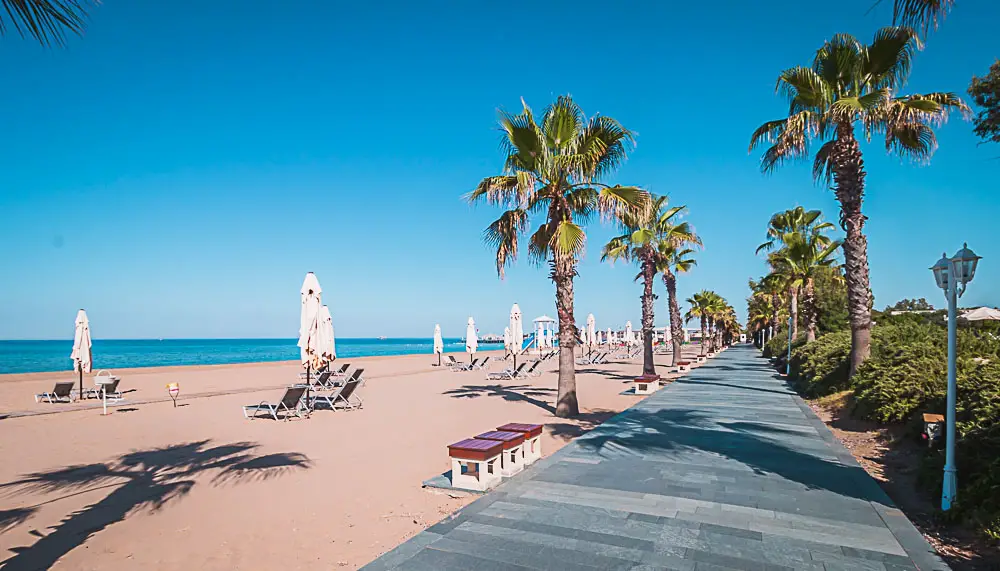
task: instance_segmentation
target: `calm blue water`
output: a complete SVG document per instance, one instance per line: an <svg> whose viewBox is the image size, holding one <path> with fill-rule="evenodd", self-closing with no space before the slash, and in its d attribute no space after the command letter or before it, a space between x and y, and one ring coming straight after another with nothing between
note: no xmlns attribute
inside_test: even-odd
<svg viewBox="0 0 1000 571"><path fill-rule="evenodd" d="M171 339L163 340L93 340L93 370L160 366L222 364L298 360L299 354L296 339ZM0 374L13 373L67 371L72 370L72 362L69 357L72 349L72 340L56 341L0 341ZM366 339L338 338L336 344L338 358L369 356L415 354L433 354L433 342L431 338ZM464 339L444 339L446 352L464 350Z"/></svg>

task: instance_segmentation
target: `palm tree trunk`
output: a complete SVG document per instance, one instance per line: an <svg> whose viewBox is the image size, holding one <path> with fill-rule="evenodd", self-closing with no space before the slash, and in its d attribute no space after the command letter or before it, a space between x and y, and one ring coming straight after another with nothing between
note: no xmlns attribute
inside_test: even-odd
<svg viewBox="0 0 1000 571"><path fill-rule="evenodd" d="M643 284L643 293L641 297L642 309L643 358L643 376L656 376L653 349L654 307L655 297L653 287L656 269L651 256L647 256L642 262Z"/></svg>
<svg viewBox="0 0 1000 571"><path fill-rule="evenodd" d="M713 317L709 316L707 320L708 320L708 335L709 339L708 352L714 352L716 348L715 345L715 321Z"/></svg>
<svg viewBox="0 0 1000 571"><path fill-rule="evenodd" d="M672 342L672 366L677 366L677 362L681 359L682 346L684 339L684 334L681 314L676 294L676 277L670 269L665 269L663 278L668 294L668 301Z"/></svg>
<svg viewBox="0 0 1000 571"><path fill-rule="evenodd" d="M805 284L803 295L803 307L805 315L807 330L807 342L815 341L816 337L817 321L818 321L816 301L813 278L807 278Z"/></svg>
<svg viewBox="0 0 1000 571"><path fill-rule="evenodd" d="M863 158L851 123L838 125L836 141L832 148L830 158L834 168L835 194L841 206L840 222L847 235L843 245L849 317L852 334L851 359L849 372L852 377L870 354L871 318L872 302L867 251L867 240L863 232L865 217L862 212L865 173Z"/></svg>
<svg viewBox="0 0 1000 571"><path fill-rule="evenodd" d="M706 354L707 327L706 315L702 313L700 317L701 338L699 344L700 345L699 350L700 356L705 356Z"/></svg>
<svg viewBox="0 0 1000 571"><path fill-rule="evenodd" d="M793 286L789 289L791 325L792 333L791 335L793 340L797 338L798 334L798 288Z"/></svg>
<svg viewBox="0 0 1000 571"><path fill-rule="evenodd" d="M579 415L579 408L575 380L575 365L574 352L578 336L574 315L574 299L573 280L576 273L574 259L556 253L552 265L551 277L556 287L556 304L559 323L559 341L560 345L559 358L558 390L555 416L566 418Z"/></svg>

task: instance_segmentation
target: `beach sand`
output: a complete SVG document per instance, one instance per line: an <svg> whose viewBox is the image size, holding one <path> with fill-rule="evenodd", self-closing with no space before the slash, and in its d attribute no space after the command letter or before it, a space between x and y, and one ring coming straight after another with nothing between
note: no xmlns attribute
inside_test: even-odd
<svg viewBox="0 0 1000 571"><path fill-rule="evenodd" d="M436 366L431 355L345 359L365 369L364 408L354 411L317 410L307 420L245 420L240 406L278 398L300 370L296 363L277 363L119 370L127 400L104 417L96 404L34 404L33 394L51 389L55 380L74 380L74 373L43 373L0 376L0 434L0 567L6 570L44 568L116 571L130 569L356 569L474 499L421 488L422 481L449 469L446 445L511 422L544 424L543 449L546 455L642 398L620 394L641 370L641 358L598 366L578 366L577 381L581 415L572 421L554 417L558 360L544 362L542 376L525 380L488 382L483 371L456 373ZM182 394L175 409L164 388L168 382L179 382ZM662 375L670 356L656 355Z"/></svg>

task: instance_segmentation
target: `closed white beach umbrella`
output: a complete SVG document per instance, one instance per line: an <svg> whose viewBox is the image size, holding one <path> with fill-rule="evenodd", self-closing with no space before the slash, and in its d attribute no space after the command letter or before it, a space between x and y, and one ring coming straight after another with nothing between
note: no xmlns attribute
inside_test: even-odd
<svg viewBox="0 0 1000 571"><path fill-rule="evenodd" d="M555 335L554 330L548 329L546 336L546 343L548 348L554 348L554 337Z"/></svg>
<svg viewBox="0 0 1000 571"><path fill-rule="evenodd" d="M307 348L309 331L322 304L321 299L322 289L314 273L308 272L300 290L301 309L300 314L300 328L298 345L300 349L300 360L304 367L309 366L310 358Z"/></svg>
<svg viewBox="0 0 1000 571"><path fill-rule="evenodd" d="M595 325L596 322L593 313L588 314L587 321L587 336L588 346L591 347L597 345L598 341L596 336Z"/></svg>
<svg viewBox="0 0 1000 571"><path fill-rule="evenodd" d="M523 343L524 336L523 331L523 326L522 313L517 303L514 303L511 309L510 316L510 324L509 326L512 351L514 355L513 364L515 369L517 366L517 355L521 350Z"/></svg>
<svg viewBox="0 0 1000 571"><path fill-rule="evenodd" d="M613 343L614 340L611 328L608 328L606 332L605 341L609 345Z"/></svg>
<svg viewBox="0 0 1000 571"><path fill-rule="evenodd" d="M630 344L633 342L632 325L630 321L627 321L625 328L625 337L624 339L626 343Z"/></svg>
<svg viewBox="0 0 1000 571"><path fill-rule="evenodd" d="M320 369L331 362L336 358L334 332L331 315L327 306L323 305L318 310L310 327L307 337L306 350L309 357L309 365L314 369Z"/></svg>
<svg viewBox="0 0 1000 571"><path fill-rule="evenodd" d="M435 326L433 340L433 351L438 357L438 366L442 365L441 364L441 356L444 348L440 325L436 324Z"/></svg>
<svg viewBox="0 0 1000 571"><path fill-rule="evenodd" d="M506 350L511 351L513 348L512 344L512 340L509 327L505 327L503 334L503 340L504 346Z"/></svg>
<svg viewBox="0 0 1000 571"><path fill-rule="evenodd" d="M471 356L475 354L478 348L478 339L476 334L475 323L472 317L469 317L467 325L466 340L466 352L470 354L470 359L471 361Z"/></svg>
<svg viewBox="0 0 1000 571"><path fill-rule="evenodd" d="M71 354L71 358L73 361L74 370L79 373L80 384L79 389L81 397L83 393L83 374L92 372L92 341L89 326L89 321L85 310L80 309L76 317L75 326L74 343Z"/></svg>

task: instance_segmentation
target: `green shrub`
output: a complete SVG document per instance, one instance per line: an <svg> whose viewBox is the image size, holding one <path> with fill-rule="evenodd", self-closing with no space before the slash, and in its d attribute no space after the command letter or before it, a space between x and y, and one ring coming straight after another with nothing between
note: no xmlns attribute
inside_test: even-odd
<svg viewBox="0 0 1000 571"><path fill-rule="evenodd" d="M848 378L851 337L850 331L842 331L820 336L814 342L801 345L793 350L790 371L790 378L797 390L810 397L818 397L845 390L850 387Z"/></svg>
<svg viewBox="0 0 1000 571"><path fill-rule="evenodd" d="M963 520L995 539L1000 539L1000 365L994 362L982 364L967 358L959 369L957 401L957 422L958 440L956 448L956 458L958 473L958 500L949 513L951 517ZM920 482L930 496L936 497L941 491L944 461L944 449L929 451L921 473ZM942 382L942 403L945 389ZM944 412L943 403L939 411Z"/></svg>
<svg viewBox="0 0 1000 571"><path fill-rule="evenodd" d="M899 422L907 420L913 413L925 411L929 406L936 408L943 394L946 384L946 354L940 346L926 340L897 345L880 347L859 369L852 381L856 401L855 415L881 422Z"/></svg>
<svg viewBox="0 0 1000 571"><path fill-rule="evenodd" d="M785 371L788 354L788 335L787 330L781 334L777 335L767 343L765 347L764 356L768 357L772 359L775 367L781 372ZM803 332L792 343L793 354L795 349L805 344L805 336Z"/></svg>

